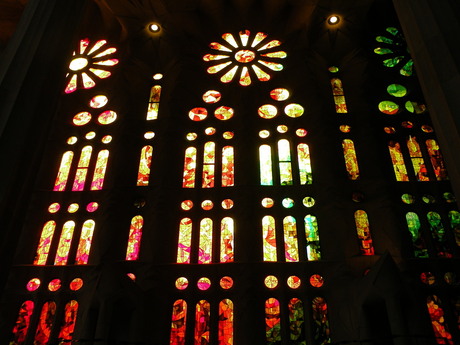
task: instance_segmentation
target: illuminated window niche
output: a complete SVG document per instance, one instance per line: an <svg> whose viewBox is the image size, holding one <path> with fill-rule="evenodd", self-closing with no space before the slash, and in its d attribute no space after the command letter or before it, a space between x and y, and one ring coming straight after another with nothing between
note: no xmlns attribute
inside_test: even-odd
<svg viewBox="0 0 460 345"><path fill-rule="evenodd" d="M431 321L433 329L437 344L444 344L455 345L453 340L447 324L444 317L444 312L441 306L441 300L436 295L428 296L426 302L428 311Z"/></svg>
<svg viewBox="0 0 460 345"><path fill-rule="evenodd" d="M170 341L170 345L185 345L185 339L187 308L187 303L181 299L174 302L172 313L171 326Z"/></svg>
<svg viewBox="0 0 460 345"><path fill-rule="evenodd" d="M286 262L298 262L299 258L297 238L297 233L296 222L295 218L291 216L288 216L283 219L284 238L285 246L285 258Z"/></svg>
<svg viewBox="0 0 460 345"><path fill-rule="evenodd" d="M130 261L137 260L139 256L143 225L144 221L142 216L138 215L132 218L130 228L126 256L125 260Z"/></svg>
<svg viewBox="0 0 460 345"><path fill-rule="evenodd" d="M319 238L319 233L317 221L316 217L312 215L308 215L304 217L305 231L307 246L307 257L308 261L317 261L321 259L321 252Z"/></svg>
<svg viewBox="0 0 460 345"><path fill-rule="evenodd" d="M428 258L428 252L425 241L422 235L421 228L421 224L419 218L417 214L413 212L408 212L406 215L407 226L410 233L413 247L414 256L420 258Z"/></svg>
<svg viewBox="0 0 460 345"><path fill-rule="evenodd" d="M360 176L360 173L358 164L357 157L353 141L349 139L344 139L342 143L343 151L345 162L346 169L348 174L348 178L351 180L358 180Z"/></svg>
<svg viewBox="0 0 460 345"><path fill-rule="evenodd" d="M398 142L390 141L388 145L389 150L392 163L395 175L397 181L409 181L409 178L400 145Z"/></svg>
<svg viewBox="0 0 460 345"><path fill-rule="evenodd" d="M152 120L156 120L158 117L159 107L160 103L160 99L162 88L160 85L155 85L150 89L150 94L146 119L149 121Z"/></svg>
<svg viewBox="0 0 460 345"><path fill-rule="evenodd" d="M346 113L348 112L342 83L341 79L334 75L340 70L336 67L330 67L329 70L331 72L331 76L333 76L330 80L330 81L332 88L332 92L334 99L336 113L341 114Z"/></svg>
<svg viewBox="0 0 460 345"><path fill-rule="evenodd" d="M263 257L264 261L269 262L277 262L277 253L276 236L275 219L271 216L264 216L262 219L262 225L263 247Z"/></svg>
<svg viewBox="0 0 460 345"><path fill-rule="evenodd" d="M266 338L267 344L275 344L281 341L281 329L280 304L278 300L274 298L268 298L265 303L265 316L266 334Z"/></svg>
<svg viewBox="0 0 460 345"><path fill-rule="evenodd" d="M368 218L366 212L362 210L355 211L355 220L358 238L359 239L360 249L362 255L374 255L374 249L370 231Z"/></svg>
<svg viewBox="0 0 460 345"><path fill-rule="evenodd" d="M328 316L328 306L325 299L322 297L316 297L312 299L313 320L313 324L314 344L326 344L331 342L330 333L329 321Z"/></svg>
<svg viewBox="0 0 460 345"><path fill-rule="evenodd" d="M209 344L210 328L210 304L205 300L201 300L196 304L195 319L194 344Z"/></svg>
<svg viewBox="0 0 460 345"><path fill-rule="evenodd" d="M21 345L25 344L25 342L28 331L30 325L31 317L33 313L34 309L34 302L28 300L23 303L20 308L17 319L12 331L12 336L11 340L9 344L14 345Z"/></svg>
<svg viewBox="0 0 460 345"><path fill-rule="evenodd" d="M49 301L44 303L41 311L40 316L36 330L34 341L34 345L45 345L49 342L52 329L55 320L56 308L56 303L52 301Z"/></svg>
<svg viewBox="0 0 460 345"><path fill-rule="evenodd" d="M153 151L153 147L149 145L147 145L142 148L140 157L138 173L137 182L137 186L148 186L149 184L150 173Z"/></svg>
<svg viewBox="0 0 460 345"><path fill-rule="evenodd" d="M62 343L69 343L72 341L78 310L78 302L74 300L70 300L65 306L64 313L64 319L58 336L58 340Z"/></svg>

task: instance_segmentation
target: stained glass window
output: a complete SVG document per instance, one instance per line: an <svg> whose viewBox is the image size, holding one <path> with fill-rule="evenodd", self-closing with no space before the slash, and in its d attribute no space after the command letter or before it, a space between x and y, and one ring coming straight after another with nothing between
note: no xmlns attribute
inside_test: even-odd
<svg viewBox="0 0 460 345"><path fill-rule="evenodd" d="M46 265L46 263L48 256L56 225L55 221L47 221L43 227L38 246L36 256L34 261L34 265Z"/></svg>
<svg viewBox="0 0 460 345"><path fill-rule="evenodd" d="M309 148L307 144L302 143L298 145L297 146L297 151L299 168L300 184L304 185L305 184L312 184L312 170L311 165Z"/></svg>
<svg viewBox="0 0 460 345"><path fill-rule="evenodd" d="M212 243L213 221L209 218L204 218L200 223L200 233L199 246L198 263L203 264L211 263L212 259Z"/></svg>
<svg viewBox="0 0 460 345"><path fill-rule="evenodd" d="M421 151L420 147L415 137L411 136L407 141L407 145L411 159L414 170L416 176L418 181L429 181L428 173Z"/></svg>
<svg viewBox="0 0 460 345"><path fill-rule="evenodd" d="M63 344L68 343L72 341L78 309L78 301L72 300L66 304L64 312L64 321L61 327L58 338Z"/></svg>
<svg viewBox="0 0 460 345"><path fill-rule="evenodd" d="M225 187L234 186L234 150L232 146L225 146L222 150L222 186Z"/></svg>
<svg viewBox="0 0 460 345"><path fill-rule="evenodd" d="M34 309L34 302L30 301L25 301L21 306L18 315L18 317L12 331L12 336L11 340L9 344L12 345L23 345L25 342L30 323L30 319L33 313Z"/></svg>
<svg viewBox="0 0 460 345"><path fill-rule="evenodd" d="M329 322L328 317L328 307L326 302L323 297L315 297L312 302L313 318L313 323L314 345L322 345L326 344L331 343L330 334Z"/></svg>
<svg viewBox="0 0 460 345"><path fill-rule="evenodd" d="M36 330L34 341L34 345L47 345L49 341L51 332L55 317L56 309L56 302L49 301L44 303Z"/></svg>
<svg viewBox="0 0 460 345"><path fill-rule="evenodd" d="M204 147L203 164L202 187L205 188L210 188L214 187L215 167L215 142L207 142Z"/></svg>
<svg viewBox="0 0 460 345"><path fill-rule="evenodd" d="M363 255L374 255L374 249L370 231L369 226L368 218L366 212L362 210L355 211L355 220L360 247L361 253Z"/></svg>
<svg viewBox="0 0 460 345"><path fill-rule="evenodd" d="M233 262L234 260L234 223L233 218L226 217L221 220L221 230L220 237L221 235L220 256L220 263Z"/></svg>
<svg viewBox="0 0 460 345"><path fill-rule="evenodd" d="M289 311L289 320L290 340L292 344L306 344L306 338L303 330L304 328L304 313L303 304L301 300L297 298L291 298L288 305Z"/></svg>
<svg viewBox="0 0 460 345"><path fill-rule="evenodd" d="M447 344L452 345L454 344L451 333L449 331L448 326L445 320L443 307L442 309L441 305L441 301L436 295L432 295L427 298L427 306L433 329L437 344Z"/></svg>
<svg viewBox="0 0 460 345"><path fill-rule="evenodd" d="M271 152L271 147L268 145L262 145L259 149L260 176L261 184L262 185L273 185L272 159Z"/></svg>
<svg viewBox="0 0 460 345"><path fill-rule="evenodd" d="M305 227L305 233L307 245L306 252L307 250L307 257L308 261L316 261L321 259L321 253L319 239L319 234L317 220L315 216L311 215L307 215L304 219Z"/></svg>
<svg viewBox="0 0 460 345"><path fill-rule="evenodd" d="M450 225L454 235L457 246L460 246L460 213L457 211L453 211L449 211L449 215Z"/></svg>
<svg viewBox="0 0 460 345"><path fill-rule="evenodd" d="M434 212L428 212L427 217L430 227L431 233L436 251L438 257L443 257L448 258L452 257L452 253L449 245L447 236L446 231L442 222L441 217L438 213Z"/></svg>
<svg viewBox="0 0 460 345"><path fill-rule="evenodd" d="M197 153L196 148L192 147L190 147L186 149L185 154L184 169L183 176L183 187L186 188L194 188L195 186L196 163L196 157Z"/></svg>
<svg viewBox="0 0 460 345"><path fill-rule="evenodd" d="M398 142L390 141L388 146L392 162L395 175L397 181L409 181L409 179L406 168L403 155L401 151L400 145Z"/></svg>
<svg viewBox="0 0 460 345"><path fill-rule="evenodd" d="M280 308L280 304L278 300L274 298L268 298L265 303L265 314L266 334L266 338L267 344L275 344L281 341L281 327Z"/></svg>
<svg viewBox="0 0 460 345"><path fill-rule="evenodd" d="M279 159L280 181L281 185L292 185L293 183L291 160L290 144L288 140L284 139L278 141L278 153Z"/></svg>
<svg viewBox="0 0 460 345"><path fill-rule="evenodd" d="M285 256L286 262L298 262L299 260L298 250L297 235L296 222L295 218L291 216L286 216L283 221L284 234L285 248Z"/></svg>
<svg viewBox="0 0 460 345"><path fill-rule="evenodd" d="M100 151L97 157L95 169L90 189L93 190L102 190L106 170L108 161L109 154L109 150L103 150L101 151Z"/></svg>
<svg viewBox="0 0 460 345"><path fill-rule="evenodd" d="M331 82L332 89L333 93L335 106L336 110L336 113L346 113L348 112L343 89L342 82L339 78L332 78L330 82Z"/></svg>
<svg viewBox="0 0 460 345"><path fill-rule="evenodd" d="M155 120L158 118L158 114L160 101L161 91L162 89L160 85L156 85L151 88L149 101L147 113L147 120Z"/></svg>
<svg viewBox="0 0 460 345"><path fill-rule="evenodd" d="M170 339L170 345L185 345L186 318L187 314L187 303L181 299L174 302L172 314L171 330Z"/></svg>
<svg viewBox="0 0 460 345"><path fill-rule="evenodd" d="M141 238L142 236L143 221L143 217L139 215L132 217L128 240L128 244L127 248L126 259L128 261L137 260L139 256Z"/></svg>
<svg viewBox="0 0 460 345"><path fill-rule="evenodd" d="M83 224L77 251L75 263L78 264L88 264L89 255L91 247L93 234L95 226L95 222L92 220L86 220Z"/></svg>
<svg viewBox="0 0 460 345"><path fill-rule="evenodd" d="M346 169L348 174L349 179L354 180L358 180L360 176L359 168L355 149L353 141L349 139L344 139L342 143Z"/></svg>
<svg viewBox="0 0 460 345"><path fill-rule="evenodd" d="M68 260L71 243L75 226L75 221L67 221L63 226L59 242L55 259L54 264L57 265L66 265Z"/></svg>
<svg viewBox="0 0 460 345"><path fill-rule="evenodd" d="M74 182L72 187L72 191L80 191L84 190L87 172L88 172L88 167L90 162L92 151L92 147L90 146L86 146L82 149L76 173Z"/></svg>
<svg viewBox="0 0 460 345"><path fill-rule="evenodd" d="M264 261L277 261L276 237L275 222L274 218L271 216L264 216L262 220L263 244L263 253Z"/></svg>
<svg viewBox="0 0 460 345"><path fill-rule="evenodd" d="M150 172L152 156L153 152L153 147L149 145L142 147L139 166L137 182L137 186L147 186L149 183Z"/></svg>
<svg viewBox="0 0 460 345"><path fill-rule="evenodd" d="M448 180L447 172L442 155L441 154L439 147L436 141L432 139L428 139L430 140L426 140L426 144L428 153L430 157L431 163L437 180L440 181L444 180Z"/></svg>
<svg viewBox="0 0 460 345"><path fill-rule="evenodd" d="M205 300L201 300L196 304L195 321L194 344L196 345L209 344L210 328L210 304Z"/></svg>
<svg viewBox="0 0 460 345"><path fill-rule="evenodd" d="M190 263L191 242L192 232L192 220L189 218L183 218L180 223L177 259L177 263Z"/></svg>
<svg viewBox="0 0 460 345"><path fill-rule="evenodd" d="M53 190L56 191L64 191L66 186L74 154L72 151L68 151L63 154L63 155Z"/></svg>
<svg viewBox="0 0 460 345"><path fill-rule="evenodd" d="M428 258L428 252L426 246L425 241L420 230L421 226L419 218L417 214L413 212L408 212L406 215L406 219L409 232L410 232L414 251L414 256L421 258Z"/></svg>
<svg viewBox="0 0 460 345"><path fill-rule="evenodd" d="M233 319L234 309L233 302L229 299L223 299L219 304L219 316L218 321L219 319L218 330L218 345L233 345Z"/></svg>

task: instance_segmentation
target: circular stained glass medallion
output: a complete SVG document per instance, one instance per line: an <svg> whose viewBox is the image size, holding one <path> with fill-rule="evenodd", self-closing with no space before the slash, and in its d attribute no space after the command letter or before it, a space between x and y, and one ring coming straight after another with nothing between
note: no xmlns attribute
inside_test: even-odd
<svg viewBox="0 0 460 345"><path fill-rule="evenodd" d="M107 104L108 102L108 98L104 95L97 95L92 98L89 103L90 107L95 109L100 108L101 108Z"/></svg>
<svg viewBox="0 0 460 345"><path fill-rule="evenodd" d="M203 291L208 290L211 285L211 282L209 278L203 277L198 280L197 285L198 289L202 290Z"/></svg>
<svg viewBox="0 0 460 345"><path fill-rule="evenodd" d="M268 104L266 104L259 107L258 112L259 116L265 119L271 119L277 116L278 111L276 107L272 105Z"/></svg>
<svg viewBox="0 0 460 345"><path fill-rule="evenodd" d="M275 88L277 89L273 89L270 93L270 97L275 100L278 101L283 101L288 99L290 95L289 91L287 89L281 88Z"/></svg>
<svg viewBox="0 0 460 345"><path fill-rule="evenodd" d="M74 125L78 126L82 126L85 125L90 122L92 116L91 115L89 112L80 112L73 117L73 121Z"/></svg>
<svg viewBox="0 0 460 345"><path fill-rule="evenodd" d="M204 102L209 104L216 103L221 99L221 93L215 90L208 90L210 91L206 91L203 95L202 98Z"/></svg>
<svg viewBox="0 0 460 345"><path fill-rule="evenodd" d="M189 111L189 118L194 121L203 121L201 120L207 119L206 118L208 114L207 110L204 108L196 107L198 108L193 108L193 109Z"/></svg>
<svg viewBox="0 0 460 345"><path fill-rule="evenodd" d="M290 117L295 118L302 116L304 112L304 108L301 105L294 103L287 105L284 110L285 114Z"/></svg>

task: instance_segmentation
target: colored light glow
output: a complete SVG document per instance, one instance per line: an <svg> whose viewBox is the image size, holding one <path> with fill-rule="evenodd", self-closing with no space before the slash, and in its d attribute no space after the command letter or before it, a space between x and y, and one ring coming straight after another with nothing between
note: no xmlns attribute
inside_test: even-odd
<svg viewBox="0 0 460 345"><path fill-rule="evenodd" d="M73 71L78 71L83 69L88 65L88 61L86 58L80 57L78 58L73 59L69 65L69 69L70 69Z"/></svg>

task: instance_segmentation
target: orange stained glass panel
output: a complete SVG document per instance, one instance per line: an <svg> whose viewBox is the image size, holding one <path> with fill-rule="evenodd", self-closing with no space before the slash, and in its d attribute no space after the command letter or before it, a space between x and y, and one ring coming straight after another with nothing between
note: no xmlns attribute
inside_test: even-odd
<svg viewBox="0 0 460 345"><path fill-rule="evenodd" d="M234 150L232 146L225 146L222 150L222 185L223 187L227 187L234 186L234 168L235 170L234 161Z"/></svg>
<svg viewBox="0 0 460 345"><path fill-rule="evenodd" d="M265 303L265 314L266 334L266 338L267 344L276 344L281 341L281 327L280 308L280 304L278 300L274 298L268 298Z"/></svg>
<svg viewBox="0 0 460 345"><path fill-rule="evenodd" d="M343 152L344 154L345 164L349 179L354 180L358 180L360 176L358 162L354 145L353 141L349 139L344 139L342 143Z"/></svg>
<svg viewBox="0 0 460 345"><path fill-rule="evenodd" d="M182 299L174 302L172 314L171 328L170 339L170 345L185 345L186 318L187 314L187 303Z"/></svg>
<svg viewBox="0 0 460 345"><path fill-rule="evenodd" d="M206 54L207 55L203 56L203 60L206 61L222 60L223 59L229 58L229 56L227 55L222 55Z"/></svg>
<svg viewBox="0 0 460 345"><path fill-rule="evenodd" d="M63 154L54 187L53 191L64 191L66 186L74 154L72 151L68 151Z"/></svg>
<svg viewBox="0 0 460 345"><path fill-rule="evenodd" d="M397 181L409 181L409 177L407 171L403 155L401 151L400 145L398 142L390 141L388 145L390 155L392 162L395 175Z"/></svg>
<svg viewBox="0 0 460 345"><path fill-rule="evenodd" d="M177 259L177 263L190 263L191 242L192 234L192 220L189 218L184 218L180 221L179 232L178 246Z"/></svg>
<svg viewBox="0 0 460 345"><path fill-rule="evenodd" d="M69 253L72 239L75 226L75 221L67 221L64 225L61 234L56 255L54 263L56 265L66 265L68 260Z"/></svg>
<svg viewBox="0 0 460 345"><path fill-rule="evenodd" d="M420 147L415 136L409 136L407 143L407 147L411 158L412 164L416 177L418 181L429 181L428 171L424 161Z"/></svg>
<svg viewBox="0 0 460 345"><path fill-rule="evenodd" d="M63 343L72 341L78 309L78 301L72 300L66 304L64 312L64 319L58 337L59 341Z"/></svg>
<svg viewBox="0 0 460 345"><path fill-rule="evenodd" d="M223 299L219 304L219 316L218 321L219 319L218 332L218 345L233 345L233 321L234 307L233 302L229 299Z"/></svg>
<svg viewBox="0 0 460 345"><path fill-rule="evenodd" d="M130 228L126 256L126 260L129 261L137 260L139 256L143 225L144 221L142 216L138 215L132 218Z"/></svg>
<svg viewBox="0 0 460 345"><path fill-rule="evenodd" d="M438 143L433 139L427 139L426 142L427 150L430 157L431 163L437 180L440 181L449 179L442 155Z"/></svg>
<svg viewBox="0 0 460 345"><path fill-rule="evenodd" d="M95 222L92 220L86 220L83 224L79 242L77 250L75 263L78 265L83 265L88 263L89 256L91 247L94 230L95 226Z"/></svg>
<svg viewBox="0 0 460 345"><path fill-rule="evenodd" d="M55 320L56 306L56 302L49 301L44 303L40 316L37 327L34 340L34 345L47 345L49 341L53 324Z"/></svg>
<svg viewBox="0 0 460 345"><path fill-rule="evenodd" d="M230 65L232 62L233 61L229 61L227 62L221 63L217 65L209 67L207 70L208 73L210 74L214 74L222 70L226 67Z"/></svg>
<svg viewBox="0 0 460 345"><path fill-rule="evenodd" d="M93 190L102 190L105 175L108 161L109 154L109 150L103 150L101 151L100 151L97 157L95 169L90 189Z"/></svg>
<svg viewBox="0 0 460 345"><path fill-rule="evenodd" d="M213 221L209 218L203 218L200 223L200 236L199 240L198 261L199 264L206 264L212 262L212 243Z"/></svg>
<svg viewBox="0 0 460 345"><path fill-rule="evenodd" d="M269 261L273 262L277 261L277 255L276 236L275 221L272 216L264 216L262 219L262 224L263 246L263 253L264 261Z"/></svg>
<svg viewBox="0 0 460 345"><path fill-rule="evenodd" d="M196 304L195 319L194 344L194 345L198 345L209 344L210 328L210 304L205 300L201 300Z"/></svg>
<svg viewBox="0 0 460 345"><path fill-rule="evenodd" d="M432 295L427 298L427 306L428 312L430 317L435 338L437 344L442 344L455 345L451 334L448 328L448 325L444 317L444 311L441 305L441 301L436 295Z"/></svg>
<svg viewBox="0 0 460 345"><path fill-rule="evenodd" d="M286 216L283 221L284 234L285 248L285 256L286 262L298 262L299 260L298 250L297 235L296 222L295 218L291 216Z"/></svg>
<svg viewBox="0 0 460 345"><path fill-rule="evenodd" d="M355 220L357 232L358 237L360 241L360 249L362 255L374 255L374 251L373 242L371 236L369 225L367 214L364 210L359 210L355 212Z"/></svg>
<svg viewBox="0 0 460 345"><path fill-rule="evenodd" d="M21 345L25 344L25 342L30 323L30 320L34 310L34 302L30 301L25 301L21 306L18 315L18 317L12 331L12 337L9 343L11 345Z"/></svg>
<svg viewBox="0 0 460 345"><path fill-rule="evenodd" d="M231 52L232 51L228 48L219 43L213 42L214 43L210 43L210 45L209 45L211 49L213 49L227 52Z"/></svg>
<svg viewBox="0 0 460 345"><path fill-rule="evenodd" d="M242 69L241 75L240 77L239 84L243 86L249 86L251 83L251 79L248 68L245 65Z"/></svg>
<svg viewBox="0 0 460 345"><path fill-rule="evenodd" d="M53 237L56 225L55 221L47 221L43 227L34 262L34 265L46 265L47 260L49 251Z"/></svg>
<svg viewBox="0 0 460 345"><path fill-rule="evenodd" d="M233 262L234 260L234 223L233 218L227 217L221 220L220 247L220 263Z"/></svg>
<svg viewBox="0 0 460 345"><path fill-rule="evenodd" d="M183 188L194 188L195 186L196 163L196 157L197 151L195 147L188 147L185 152L185 156L183 176L183 185L182 183Z"/></svg>
<svg viewBox="0 0 460 345"><path fill-rule="evenodd" d="M260 32L258 32L255 37L251 44L251 48L252 46L253 48L259 44L261 42L267 37L267 34Z"/></svg>
<svg viewBox="0 0 460 345"><path fill-rule="evenodd" d="M282 45L281 44L281 42L277 40L273 40L262 46L263 47L258 48L258 52L259 51L270 49L274 47Z"/></svg>
<svg viewBox="0 0 460 345"><path fill-rule="evenodd" d="M202 184L202 188L210 188L214 187L215 173L215 142L207 142L204 146L203 163Z"/></svg>
<svg viewBox="0 0 460 345"><path fill-rule="evenodd" d="M137 186L148 186L149 182L151 164L153 151L153 147L149 145L142 147L139 166L137 182Z"/></svg>
<svg viewBox="0 0 460 345"><path fill-rule="evenodd" d="M258 67L258 66L254 64L250 66L252 67L252 68L257 77L260 81L267 81L271 79L270 75Z"/></svg>

